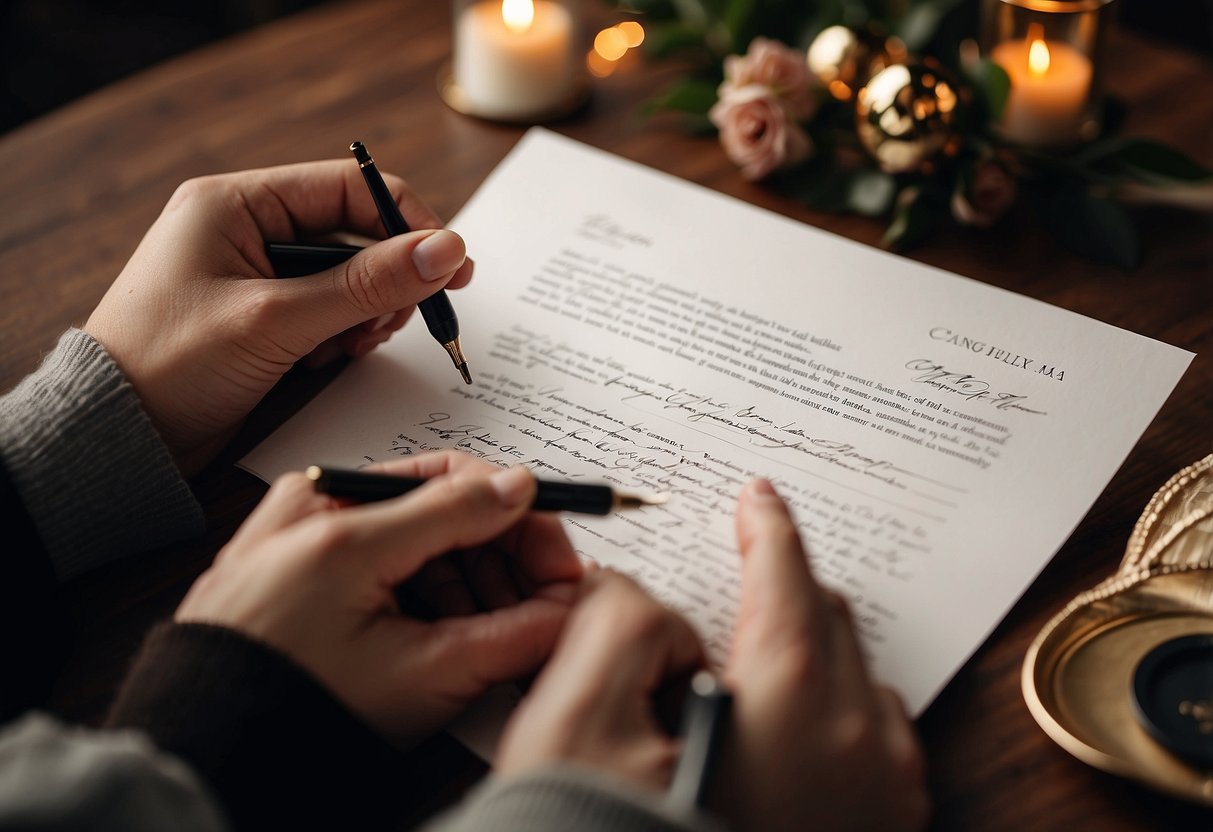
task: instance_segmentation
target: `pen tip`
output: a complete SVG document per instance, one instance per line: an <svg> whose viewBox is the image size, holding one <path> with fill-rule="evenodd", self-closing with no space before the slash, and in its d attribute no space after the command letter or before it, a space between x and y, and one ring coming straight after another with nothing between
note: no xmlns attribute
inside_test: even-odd
<svg viewBox="0 0 1213 832"><path fill-rule="evenodd" d="M354 155L356 159L360 164L364 164L370 160L370 155L363 144L359 141L353 141L350 146L350 150Z"/></svg>
<svg viewBox="0 0 1213 832"><path fill-rule="evenodd" d="M670 497L669 493L661 493L645 495L616 491L615 496L616 508L637 508L663 505L669 501Z"/></svg>
<svg viewBox="0 0 1213 832"><path fill-rule="evenodd" d="M466 362L459 364L458 368L466 384L472 384L472 379Z"/></svg>

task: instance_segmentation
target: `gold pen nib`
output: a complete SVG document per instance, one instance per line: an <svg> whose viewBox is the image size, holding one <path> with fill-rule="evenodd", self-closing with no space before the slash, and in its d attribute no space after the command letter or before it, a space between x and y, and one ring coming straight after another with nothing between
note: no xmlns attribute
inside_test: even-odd
<svg viewBox="0 0 1213 832"><path fill-rule="evenodd" d="M669 493L661 493L649 495L645 495L616 491L614 495L614 509L636 508L663 505L669 501L670 497Z"/></svg>
<svg viewBox="0 0 1213 832"><path fill-rule="evenodd" d="M472 379L468 367L466 359L463 354L458 337L453 340L442 345L450 356L454 364L459 371L466 384L472 384Z"/></svg>

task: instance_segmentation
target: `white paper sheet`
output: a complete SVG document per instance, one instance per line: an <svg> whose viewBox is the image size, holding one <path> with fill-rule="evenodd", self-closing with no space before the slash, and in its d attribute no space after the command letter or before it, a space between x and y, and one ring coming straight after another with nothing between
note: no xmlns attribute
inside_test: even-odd
<svg viewBox="0 0 1213 832"><path fill-rule="evenodd" d="M467 387L418 318L375 354L357 363L241 463L264 479L314 463L351 467L435 448L459 447L502 464L526 463L540 476L601 481L674 494L669 505L601 519L567 515L565 525L582 555L628 573L695 623L716 662L725 656L739 584L731 518L736 494L747 478L766 475L792 504L819 579L850 597L876 676L901 690L913 715L921 712L1056 552L1112 476L1189 364L1192 354L1045 304L847 241L536 128L526 135L450 225L464 236L477 265L472 286L452 294L475 384Z"/></svg>

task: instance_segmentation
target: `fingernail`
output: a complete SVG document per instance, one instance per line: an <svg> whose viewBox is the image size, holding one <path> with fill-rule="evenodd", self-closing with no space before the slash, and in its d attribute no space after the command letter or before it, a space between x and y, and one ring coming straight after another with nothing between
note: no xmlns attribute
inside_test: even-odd
<svg viewBox="0 0 1213 832"><path fill-rule="evenodd" d="M466 250L462 238L453 232L444 229L440 229L429 235L416 245L413 250L413 261L421 279L428 282L436 280L455 271L466 260Z"/></svg>
<svg viewBox="0 0 1213 832"><path fill-rule="evenodd" d="M498 497L500 503L503 508L513 508L518 506L530 495L532 478L528 470L520 465L493 474L490 478L490 482Z"/></svg>
<svg viewBox="0 0 1213 832"><path fill-rule="evenodd" d="M373 320L367 331L373 333L382 329L394 317L394 313L387 313Z"/></svg>

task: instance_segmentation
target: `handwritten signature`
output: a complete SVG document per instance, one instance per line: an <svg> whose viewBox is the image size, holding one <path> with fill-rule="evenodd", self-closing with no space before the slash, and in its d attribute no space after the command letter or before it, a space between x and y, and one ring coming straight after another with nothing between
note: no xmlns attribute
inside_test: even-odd
<svg viewBox="0 0 1213 832"><path fill-rule="evenodd" d="M955 394L968 401L984 402L991 405L998 410L1015 410L1037 415L1047 415L1046 411L1038 410L1026 406L1027 396L1004 392L994 392L989 382L969 374L950 370L943 365L928 359L915 359L906 363L905 368L917 374L910 381L927 384L941 390Z"/></svg>

